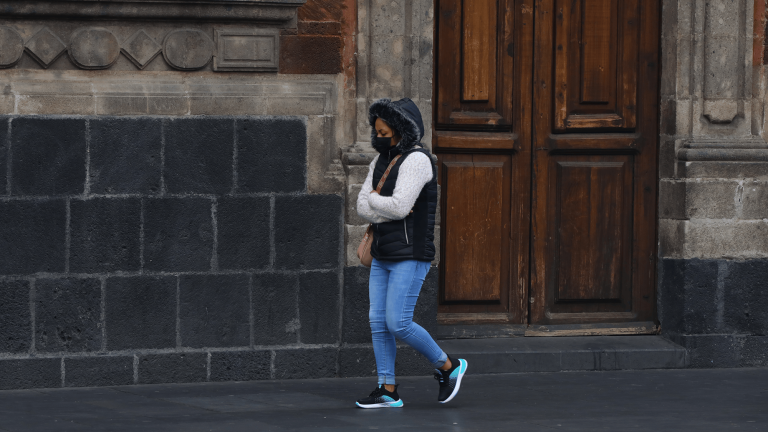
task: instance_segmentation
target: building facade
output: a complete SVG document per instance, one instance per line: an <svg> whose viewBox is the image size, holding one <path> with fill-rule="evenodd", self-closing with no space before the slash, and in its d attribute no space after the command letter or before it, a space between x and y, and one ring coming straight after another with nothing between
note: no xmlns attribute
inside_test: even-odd
<svg viewBox="0 0 768 432"><path fill-rule="evenodd" d="M373 156L366 109L378 97L409 97L421 108L427 132L422 142L437 154L441 185L440 254L425 282L414 319L438 337L531 337L568 334L660 334L686 348L690 367L766 366L768 359L768 149L766 142L764 49L765 5L762 0L643 0L566 2L558 0L456 0L8 1L0 8L0 250L0 389L375 375L368 323L367 269L359 265L354 252L367 224L355 214L356 197ZM432 369L416 352L404 347L398 357L398 374L426 374Z"/></svg>

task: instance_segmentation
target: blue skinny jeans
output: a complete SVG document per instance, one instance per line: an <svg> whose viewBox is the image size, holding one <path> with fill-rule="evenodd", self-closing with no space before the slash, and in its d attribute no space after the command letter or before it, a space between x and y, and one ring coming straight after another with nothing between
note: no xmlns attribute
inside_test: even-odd
<svg viewBox="0 0 768 432"><path fill-rule="evenodd" d="M396 338L406 343L423 355L438 369L447 361L447 356L428 333L425 329L412 321L415 306L423 283L430 266L429 262L411 260L394 262L380 261L374 258L372 262L369 283L370 308L369 315L374 351L377 367L379 385L386 384L395 384Z"/></svg>

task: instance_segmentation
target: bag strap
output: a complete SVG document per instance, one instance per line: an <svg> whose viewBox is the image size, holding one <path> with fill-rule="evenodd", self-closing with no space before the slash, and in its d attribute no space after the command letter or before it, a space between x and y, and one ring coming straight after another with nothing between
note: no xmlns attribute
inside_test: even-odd
<svg viewBox="0 0 768 432"><path fill-rule="evenodd" d="M377 194L378 192L379 194L390 172L398 160L402 155L398 154L391 162L381 178L376 189Z"/></svg>

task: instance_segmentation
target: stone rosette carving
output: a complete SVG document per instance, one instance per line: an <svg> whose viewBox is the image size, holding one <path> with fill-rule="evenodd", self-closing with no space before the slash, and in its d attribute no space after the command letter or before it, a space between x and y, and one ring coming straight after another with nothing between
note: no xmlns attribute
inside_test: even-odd
<svg viewBox="0 0 768 432"><path fill-rule="evenodd" d="M0 26L0 68L6 68L14 66L19 61L23 54L24 48L24 42L22 37L15 29L5 26Z"/></svg>
<svg viewBox="0 0 768 432"><path fill-rule="evenodd" d="M183 29L179 30L175 30L166 35L163 45L163 54L166 62L174 68L187 71L200 69L206 66L210 62L214 52L214 46L213 42L204 32L194 29Z"/></svg>
<svg viewBox="0 0 768 432"><path fill-rule="evenodd" d="M72 35L68 49L69 56L74 64L83 69L107 69L117 61L120 53L120 45L115 35L107 29L101 28L84 28L76 30Z"/></svg>

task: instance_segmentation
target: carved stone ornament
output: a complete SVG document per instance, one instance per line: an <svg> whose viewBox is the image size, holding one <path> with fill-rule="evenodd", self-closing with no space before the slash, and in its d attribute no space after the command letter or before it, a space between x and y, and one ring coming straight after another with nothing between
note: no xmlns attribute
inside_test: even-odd
<svg viewBox="0 0 768 432"><path fill-rule="evenodd" d="M107 69L118 59L120 52L120 45L115 35L108 30L103 28L83 28L76 31L72 34L68 51L70 57L77 66L83 69Z"/></svg>
<svg viewBox="0 0 768 432"><path fill-rule="evenodd" d="M210 61L213 55L214 46L212 41L204 32L194 29L182 29L173 31L167 35L163 44L163 54L168 64L177 69L182 70L196 70L205 67Z"/></svg>
<svg viewBox="0 0 768 432"><path fill-rule="evenodd" d="M217 54L214 60L214 70L219 71L277 71L279 54L279 31L275 29L216 29Z"/></svg>
<svg viewBox="0 0 768 432"><path fill-rule="evenodd" d="M23 54L24 48L24 42L20 34L15 30L6 26L0 26L0 68L6 68L14 66L19 60Z"/></svg>
<svg viewBox="0 0 768 432"><path fill-rule="evenodd" d="M26 42L25 47L28 53L39 63L45 68L48 68L58 57L64 53L66 49L66 45L46 27L44 27L39 31Z"/></svg>
<svg viewBox="0 0 768 432"><path fill-rule="evenodd" d="M143 30L139 30L125 41L121 49L128 59L136 65L139 69L143 69L150 62L161 52L162 48L158 43Z"/></svg>

